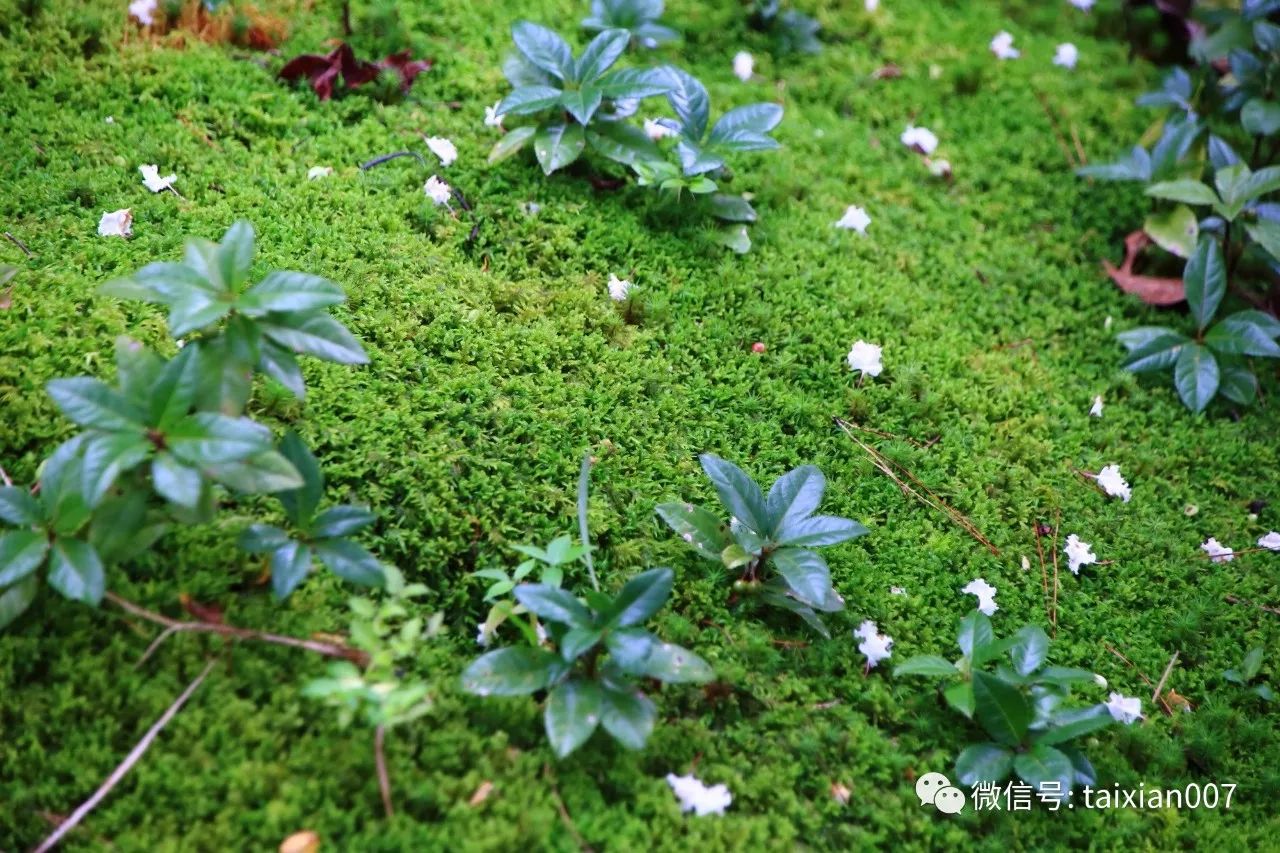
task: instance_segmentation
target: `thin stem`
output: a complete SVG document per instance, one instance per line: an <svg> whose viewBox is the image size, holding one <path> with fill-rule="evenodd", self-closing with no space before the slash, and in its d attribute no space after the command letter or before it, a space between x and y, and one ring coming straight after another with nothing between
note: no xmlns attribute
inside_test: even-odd
<svg viewBox="0 0 1280 853"><path fill-rule="evenodd" d="M1228 288L1231 288L1234 269L1234 265L1231 250L1232 222L1228 220L1225 221L1222 248L1226 272L1226 283Z"/></svg>
<svg viewBox="0 0 1280 853"><path fill-rule="evenodd" d="M386 816L390 818L394 816L394 810L392 801L389 774L387 768L384 749L385 731L385 725L378 725L375 730L375 761L380 790Z"/></svg>
<svg viewBox="0 0 1280 853"><path fill-rule="evenodd" d="M599 591L599 586L594 568L587 516L588 506L590 472L593 460L589 449L584 455L580 470L577 499L577 508L580 538L585 549L585 560L593 589Z"/></svg>
<svg viewBox="0 0 1280 853"><path fill-rule="evenodd" d="M213 622L176 620L142 607L109 591L104 598L130 614L163 626L167 629L152 644L144 654L143 661L152 653L161 641L174 633L185 632L212 633L240 640L252 640L299 648L325 656L349 660L361 666L368 665L368 656L365 652L339 644L303 639Z"/></svg>
<svg viewBox="0 0 1280 853"><path fill-rule="evenodd" d="M217 659L210 659L204 668L142 737L126 757L113 771L97 790L64 821L35 849L35 853L45 853L53 848L95 808L142 757L161 731L181 709L203 682L216 664Z"/></svg>
<svg viewBox="0 0 1280 853"><path fill-rule="evenodd" d="M1162 701L1162 690L1168 679L1174 666L1179 658L1180 652L1175 651L1168 663L1159 681L1155 686L1152 697L1152 702Z"/></svg>

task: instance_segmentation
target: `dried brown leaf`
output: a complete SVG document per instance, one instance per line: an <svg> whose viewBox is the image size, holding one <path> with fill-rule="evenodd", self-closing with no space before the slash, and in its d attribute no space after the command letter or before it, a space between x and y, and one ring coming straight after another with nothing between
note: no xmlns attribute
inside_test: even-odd
<svg viewBox="0 0 1280 853"><path fill-rule="evenodd" d="M1121 290L1137 297L1148 304L1158 306L1170 306L1185 300L1185 290L1183 282L1180 278L1157 277L1141 275L1134 272L1135 262L1139 254L1151 241L1144 231L1138 230L1128 235L1125 240L1125 257L1121 265L1117 267L1104 259L1103 266L1108 275Z"/></svg>

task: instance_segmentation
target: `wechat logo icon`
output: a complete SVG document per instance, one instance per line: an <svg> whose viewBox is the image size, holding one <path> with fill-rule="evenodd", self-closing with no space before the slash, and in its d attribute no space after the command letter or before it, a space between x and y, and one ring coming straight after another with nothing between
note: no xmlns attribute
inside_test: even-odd
<svg viewBox="0 0 1280 853"><path fill-rule="evenodd" d="M948 815L959 813L966 805L966 795L958 788L953 786L948 778L943 773L931 772L921 776L915 783L915 791L920 800L921 805L933 805L938 811Z"/></svg>

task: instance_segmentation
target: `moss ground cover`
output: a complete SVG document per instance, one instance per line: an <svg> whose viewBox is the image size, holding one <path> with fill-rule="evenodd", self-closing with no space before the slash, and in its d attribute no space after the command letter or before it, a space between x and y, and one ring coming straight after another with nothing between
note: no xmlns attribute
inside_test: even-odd
<svg viewBox="0 0 1280 853"><path fill-rule="evenodd" d="M162 313L94 294L100 281L179 254L186 234L216 238L238 217L256 223L261 266L304 269L343 283L350 301L336 312L363 340L372 363L357 370L307 361L308 403L266 387L254 416L300 429L325 466L330 499L368 502L380 518L366 544L434 591L423 606L446 611L449 634L415 665L437 682L435 711L388 744L399 814L384 821L370 764L371 738L298 694L324 664L288 649L238 647L142 762L72 838L78 849L264 849L307 827L339 849L575 849L575 831L595 849L731 849L1264 847L1277 829L1280 753L1273 714L1220 678L1252 646L1276 647L1277 617L1244 602L1278 602L1274 554L1209 564L1197 548L1209 535L1241 548L1280 524L1275 368L1262 375L1263 402L1237 417L1220 402L1192 417L1166 383L1123 373L1114 333L1158 317L1116 291L1097 266L1146 208L1136 189L1073 179L1047 110L1097 159L1107 159L1146 127L1131 98L1158 78L1157 69L1127 60L1117 11L1082 16L1065 3L890 3L874 18L834 1L808 5L826 28L822 54L772 59L736 3L670 2L666 20L684 31L684 46L663 49L707 83L717 108L766 99L785 105L780 152L746 159L728 189L755 193L754 250L741 258L714 245L701 224L640 189L596 190L584 169L546 178L526 159L488 167L483 108L508 90L499 72L511 22L524 17L576 35L585 2L400 4L398 41L358 25L353 44L370 57L406 46L437 60L404 101L385 103L360 90L325 103L273 80L274 59L240 49L140 36L115 3L0 3L0 222L34 254L0 243L0 261L20 267L0 323L0 466L21 483L70 427L41 390L54 376L110 373L112 341L125 332L166 347ZM912 779L950 766L969 736L933 690L879 669L866 676L850 630L867 618L895 638L894 655L952 654L956 622L973 604L959 589L979 575L998 588L1000 634L1046 617L1033 526L1059 518L1111 562L1062 579L1054 662L1093 669L1129 696L1152 692L1110 646L1154 680L1176 649L1182 657L1169 682L1196 710L1169 718L1144 701L1146 724L1103 730L1087 748L1104 785L1239 784L1231 809L938 814L917 804ZM468 698L457 685L485 608L473 569L517 562L507 546L575 529L573 483L584 450L598 454L589 514L602 581L612 588L645 566L673 566L677 591L655 627L708 659L724 688L662 690L660 723L644 752L627 753L600 736L564 763L552 759L535 702ZM176 637L136 670L151 635L109 610L95 611L48 595L0 640L0 849L25 849L94 788L220 644L208 638ZM871 534L827 551L835 585L849 602L823 642L783 613L740 617L726 603L726 585L653 515L656 502L712 496L695 456L709 449L767 482L799 463L818 464L830 483L823 510L865 522ZM181 535L110 587L151 607L172 609L180 593L223 604L237 623L298 635L343 629L349 588L320 573L279 606L257 582L261 563L233 548L235 524ZM875 443L966 514L1001 552L995 557L942 515L905 497L833 423L836 415L903 438ZM729 785L734 803L723 818L683 818L662 777L696 766L700 778ZM340 32L337 4L296 5L284 53L315 52ZM420 133L452 138L462 154L448 170L424 169L408 157L362 172L357 163L421 144ZM897 136L913 120L937 131L955 180L933 181ZM885 373L858 387L842 358L859 337L884 345ZM1074 472L1119 462L1135 491L1129 504L1106 498ZM465 194L474 212L455 219L423 198L421 183L434 170ZM130 206L135 235L128 241L95 236L99 215ZM610 272L634 280L637 309L628 323L604 290ZM831 227L848 203L865 206L873 219L867 239ZM141 187L137 165L177 172L180 198ZM1014 31L1023 59L998 64L985 47L997 30ZM1080 46L1080 68L1070 74L1048 62L1059 41ZM757 77L745 85L731 75L737 50L755 52ZM1101 420L1085 414L1096 393L1108 403ZM477 807L467 801L486 779L494 792ZM832 799L833 782L853 789L847 806ZM333 166L330 178L307 181L313 165ZM901 78L872 79L890 61ZM1271 500L1253 520L1247 504Z"/></svg>

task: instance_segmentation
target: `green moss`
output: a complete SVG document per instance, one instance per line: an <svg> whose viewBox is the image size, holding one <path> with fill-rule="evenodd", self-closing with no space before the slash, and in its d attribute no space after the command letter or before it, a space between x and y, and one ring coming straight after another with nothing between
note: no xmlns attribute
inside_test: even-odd
<svg viewBox="0 0 1280 853"><path fill-rule="evenodd" d="M1274 617L1224 596L1276 604L1274 560L1265 553L1209 565L1196 548L1210 534L1239 548L1280 523L1275 370L1263 375L1264 403L1237 419L1219 404L1193 418L1166 384L1123 374L1112 332L1158 316L1115 291L1097 269L1145 208L1136 188L1090 186L1071 177L1037 92L1098 161L1130 143L1149 121L1130 102L1157 71L1128 61L1113 17L1079 15L1057 4L887 4L875 19L834 2L800 4L825 24L829 46L821 55L772 60L735 5L672 1L666 18L687 32L682 61L707 82L717 109L760 99L783 100L782 152L740 160L731 188L754 193L762 216L746 258L713 247L701 225L634 188L599 193L578 173L548 179L523 159L489 169L482 108L505 92L499 69L510 21L524 15L572 33L586 3L408 3L354 40L371 55L394 22L435 65L403 103L384 103L359 91L321 105L309 91L288 89L240 49L154 44L137 35L115 4L93 3L93 25L67 0L51 0L28 22L14 0L0 5L1 221L36 257L0 242L0 261L19 265L10 307L0 312L0 464L20 482L70 429L40 390L50 377L109 372L113 337L126 332L169 347L157 312L94 295L99 281L178 254L186 234L216 238L237 217L257 224L261 266L306 269L344 283L351 297L342 315L367 345L372 364L356 370L308 362L305 405L263 388L255 415L300 428L325 463L332 499L369 501L381 516L370 546L436 591L427 607L447 609L451 633L418 668L438 679L437 709L425 723L394 731L388 745L398 816L382 820L368 731L338 731L330 714L297 692L324 664L294 651L178 636L138 670L151 628L48 596L0 642L0 848L26 849L98 784L210 654L228 658L132 773L72 837L81 849L268 849L293 830L314 828L337 850L575 848L555 798L595 849L1120 848L1263 847L1274 833L1280 757L1274 720L1218 675L1255 644L1276 652ZM951 652L955 622L973 602L958 589L979 574L999 588L999 630L1046 619L1032 524L1058 517L1111 563L1062 577L1055 662L1094 668L1127 695L1151 695L1136 673L1106 650L1112 644L1153 680L1176 649L1184 659L1169 683L1198 710L1136 727L1103 731L1087 747L1105 785L1239 783L1231 810L968 814L948 820L918 807L911 779L949 766L972 733L920 682L863 671L850 630L867 617L895 638L895 657ZM586 447L599 453L590 512L603 579L613 585L644 565L673 565L680 580L660 631L709 658L726 689L665 688L658 697L664 718L645 753L625 754L602 737L557 766L545 744L535 703L460 696L455 675L473 653L482 587L465 573L512 558L504 546L572 529L576 467ZM726 606L726 583L663 529L651 510L659 500L710 496L694 457L705 449L725 455L767 482L797 463L817 463L831 482L826 510L867 522L872 535L829 551L835 583L850 602L824 643L783 615L744 616ZM268 505L246 502L213 529L185 532L111 585L130 598L171 611L180 592L226 604L234 622L298 635L343 629L346 589L320 573L282 606L254 583L260 567L231 546L242 521ZM943 516L907 498L832 424L835 415L934 445L878 444L968 515L1002 552L994 557ZM428 208L420 187L429 173L407 157L361 173L360 161L420 144L419 131L453 138L463 155L443 175L469 198L479 224ZM684 819L661 777L696 766L701 778L730 785L735 803L723 819ZM936 183L896 138L910 120L936 130L956 179ZM285 54L320 48L340 31L336 3L296 16ZM1131 504L1107 500L1072 471L1119 462L1135 488ZM885 345L886 373L858 388L842 359L858 337ZM604 292L610 271L634 279L643 319L628 326ZM135 211L133 240L97 238L97 216L123 206ZM185 200L141 188L140 163L175 171ZM830 227L848 203L866 206L874 220L867 240ZM1002 27L1016 33L1023 60L996 64L985 44ZM757 53L759 79L744 85L731 76L730 57L742 47ZM1049 64L1054 44L1078 43L1081 68L1071 75ZM848 807L832 801L833 780L854 789ZM887 61L902 67L901 80L870 78ZM480 807L466 802L483 780L495 789ZM1108 400L1102 420L1085 416L1096 393ZM311 165L334 166L332 178L307 182ZM1255 498L1273 501L1255 521L1245 508Z"/></svg>

